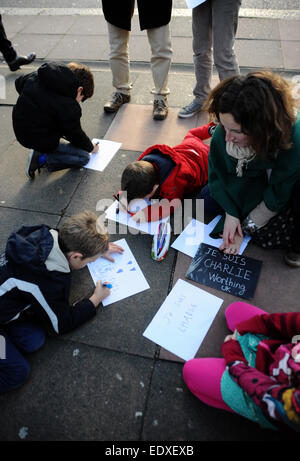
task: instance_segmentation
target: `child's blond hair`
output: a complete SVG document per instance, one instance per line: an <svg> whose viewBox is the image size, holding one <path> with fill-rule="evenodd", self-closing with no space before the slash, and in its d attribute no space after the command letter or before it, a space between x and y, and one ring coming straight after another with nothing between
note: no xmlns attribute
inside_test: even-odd
<svg viewBox="0 0 300 461"><path fill-rule="evenodd" d="M58 238L59 245L64 254L72 251L81 253L83 258L88 258L96 256L96 255L105 253L108 249L109 243L109 234L101 223L96 214L90 211L86 210L82 212L72 216L65 221L59 229Z"/></svg>

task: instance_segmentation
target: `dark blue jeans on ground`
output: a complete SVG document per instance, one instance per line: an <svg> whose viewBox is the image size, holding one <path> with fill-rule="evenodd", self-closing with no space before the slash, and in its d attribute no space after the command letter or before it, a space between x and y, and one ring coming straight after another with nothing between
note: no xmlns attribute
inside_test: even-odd
<svg viewBox="0 0 300 461"><path fill-rule="evenodd" d="M293 251L300 254L300 180L298 180L293 189L292 194L291 200L292 212L294 220L294 230L291 239L292 247Z"/></svg>
<svg viewBox="0 0 300 461"><path fill-rule="evenodd" d="M23 385L29 374L30 370L30 366L21 353L27 353L34 352L41 348L45 341L45 332L40 326L32 322L26 321L27 322L17 321L0 326L0 393L6 392L17 388Z"/></svg>
<svg viewBox="0 0 300 461"><path fill-rule="evenodd" d="M86 151L78 148L69 143L64 142L60 142L60 143L55 151L46 154L46 165L49 172L57 171L68 168L78 168L82 167L87 164L90 158L90 154ZM38 153L43 155L44 153Z"/></svg>
<svg viewBox="0 0 300 461"><path fill-rule="evenodd" d="M202 188L199 199L204 199L204 210L205 214L214 215L222 214L224 210L221 207L211 196L210 194L208 185L207 185Z"/></svg>

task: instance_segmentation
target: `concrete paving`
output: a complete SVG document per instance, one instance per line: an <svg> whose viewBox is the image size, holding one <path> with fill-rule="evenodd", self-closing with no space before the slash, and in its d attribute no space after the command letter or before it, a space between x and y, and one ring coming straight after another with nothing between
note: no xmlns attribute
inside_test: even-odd
<svg viewBox="0 0 300 461"><path fill-rule="evenodd" d="M183 278L191 259L172 249L162 263L153 262L150 255L152 236L112 233L112 241L125 237L150 285L150 289L105 308L101 308L95 318L74 332L58 337L49 337L42 350L28 357L32 372L27 383L19 390L0 396L0 440L57 441L172 441L184 444L190 441L253 441L294 440L295 436L267 431L238 416L208 407L191 395L182 381L182 363L142 336L144 331L178 278ZM28 153L15 139L11 122L11 111L17 97L13 81L23 72L30 72L43 62L54 59L63 61L80 60L90 65L95 75L96 89L94 97L83 104L82 124L89 136L103 138L116 129L116 116L103 114L103 105L112 91L108 58L108 41L103 17L72 15L39 16L27 15L7 15L4 19L8 34L20 53L37 51L37 61L29 68L11 74L4 63L0 64L0 72L6 82L6 97L0 100L0 158L1 162L0 205L1 226L0 245L2 250L10 232L22 225L46 224L55 227L67 216L85 209L95 210L100 199L110 197L119 189L121 172L127 163L136 159L139 152L139 147L122 148L102 174L85 169L48 174L44 171L32 182L28 181L24 172ZM290 78L300 73L299 48L299 21L241 17L236 47L242 72L261 67L270 67ZM246 254L264 260L264 271L255 296L257 305L271 312L273 308L277 311L299 310L299 273L283 264L281 251L267 254L250 244ZM172 21L174 58L170 76L170 105L173 112L191 100L194 81L192 62L190 19L176 16ZM148 44L144 33L139 32L135 17L132 39L132 78L134 85L131 104L142 106L142 118L147 127L148 110L143 110L152 103ZM227 297L197 356L220 355L220 345L227 332L223 315L226 305L238 299ZM87 269L74 273L71 295L71 302L91 293L94 285ZM136 122L131 116L128 120L128 131ZM168 129L174 131L175 121ZM151 145L156 142L151 133ZM149 128L154 122L149 117Z"/></svg>

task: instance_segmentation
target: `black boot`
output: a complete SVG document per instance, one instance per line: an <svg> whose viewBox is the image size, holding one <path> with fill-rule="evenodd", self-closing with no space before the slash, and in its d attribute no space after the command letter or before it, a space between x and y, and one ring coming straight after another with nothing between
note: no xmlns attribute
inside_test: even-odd
<svg viewBox="0 0 300 461"><path fill-rule="evenodd" d="M11 71L15 71L19 69L21 66L31 64L29 63L33 62L36 57L36 55L35 53L31 53L26 56L16 56L16 57L13 61L7 62L8 65Z"/></svg>

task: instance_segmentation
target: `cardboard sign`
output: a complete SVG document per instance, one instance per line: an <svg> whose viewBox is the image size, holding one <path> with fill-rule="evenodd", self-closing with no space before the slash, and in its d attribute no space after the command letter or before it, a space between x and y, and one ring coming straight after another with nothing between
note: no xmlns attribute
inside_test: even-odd
<svg viewBox="0 0 300 461"><path fill-rule="evenodd" d="M261 270L262 261L239 255L226 254L219 250L215 247L202 243L199 247L195 256L185 276L194 281L214 288L227 293L240 297L250 299L253 297Z"/></svg>

